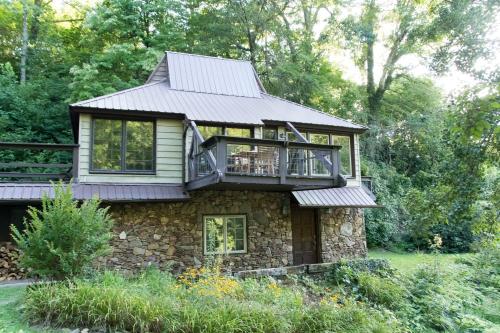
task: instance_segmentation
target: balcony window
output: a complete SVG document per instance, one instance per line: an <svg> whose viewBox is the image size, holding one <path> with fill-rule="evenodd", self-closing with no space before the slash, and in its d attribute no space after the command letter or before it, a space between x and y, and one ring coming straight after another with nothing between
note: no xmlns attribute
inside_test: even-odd
<svg viewBox="0 0 500 333"><path fill-rule="evenodd" d="M140 121L105 119L93 119L93 131L91 171L116 172L154 172L154 122L150 121Z"/></svg>
<svg viewBox="0 0 500 333"><path fill-rule="evenodd" d="M264 139L273 140L277 140L278 138L278 134L277 129L273 128L263 128L262 138Z"/></svg>
<svg viewBox="0 0 500 333"><path fill-rule="evenodd" d="M326 151L316 150L314 155L311 150L311 167L312 175L319 176L329 176L330 172L321 159L322 158L326 158L329 162L331 159L330 153L327 149ZM329 134L320 134L310 133L309 136L309 140L311 143L329 145Z"/></svg>
<svg viewBox="0 0 500 333"><path fill-rule="evenodd" d="M251 130L248 128L226 128L226 133L225 135L234 137L238 137L251 138L252 136Z"/></svg>
<svg viewBox="0 0 500 333"><path fill-rule="evenodd" d="M247 248L246 231L246 215L219 215L215 216L204 216L204 254L220 254L245 253Z"/></svg>
<svg viewBox="0 0 500 333"><path fill-rule="evenodd" d="M353 175L352 170L351 142L351 136L332 135L332 143L335 145L339 145L343 147L340 150L340 172L341 174L349 177Z"/></svg>
<svg viewBox="0 0 500 333"><path fill-rule="evenodd" d="M198 128L204 140L206 140L211 137L217 135L223 135L223 129L222 127L212 126L198 126Z"/></svg>

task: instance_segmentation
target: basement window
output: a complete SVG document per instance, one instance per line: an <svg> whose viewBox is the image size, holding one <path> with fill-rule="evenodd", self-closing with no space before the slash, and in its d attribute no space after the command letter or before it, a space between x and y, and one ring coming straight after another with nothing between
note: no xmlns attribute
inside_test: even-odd
<svg viewBox="0 0 500 333"><path fill-rule="evenodd" d="M212 215L210 216L204 216L204 253L208 255L211 254L221 254L246 253L247 249L246 228L246 215Z"/></svg>

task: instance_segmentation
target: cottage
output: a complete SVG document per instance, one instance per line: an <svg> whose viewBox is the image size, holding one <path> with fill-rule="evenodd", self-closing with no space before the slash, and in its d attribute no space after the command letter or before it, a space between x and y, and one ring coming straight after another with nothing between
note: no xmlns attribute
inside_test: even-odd
<svg viewBox="0 0 500 333"><path fill-rule="evenodd" d="M131 271L152 264L162 267L169 265L180 267L198 265L209 258L220 255L226 267L234 271L336 261L344 257L365 256L366 248L363 208L377 206L362 184L360 168L359 137L367 128L362 126L268 94L250 62L171 52L167 52L145 84L138 87L69 105L76 145L53 146L26 144L3 144L2 148L65 149L74 150L72 163L73 191L76 199L85 199L97 195L110 208L115 220L112 255L103 259L108 266ZM48 183L11 182L0 183L0 210L3 226L19 220L28 204L38 203L43 192L52 192ZM0 172L0 179L23 179L20 173ZM47 167L65 167L58 164Z"/></svg>

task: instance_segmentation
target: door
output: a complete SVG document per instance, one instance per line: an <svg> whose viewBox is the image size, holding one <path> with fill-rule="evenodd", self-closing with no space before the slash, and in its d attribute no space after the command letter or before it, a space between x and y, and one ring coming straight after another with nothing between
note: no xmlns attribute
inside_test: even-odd
<svg viewBox="0 0 500 333"><path fill-rule="evenodd" d="M293 261L294 265L318 263L318 245L317 220L316 218L315 209L305 208L301 208L297 206L292 206L291 214L292 226Z"/></svg>

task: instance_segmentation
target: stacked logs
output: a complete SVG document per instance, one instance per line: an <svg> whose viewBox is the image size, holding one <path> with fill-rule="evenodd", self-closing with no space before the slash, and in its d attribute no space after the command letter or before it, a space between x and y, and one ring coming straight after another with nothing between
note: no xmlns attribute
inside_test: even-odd
<svg viewBox="0 0 500 333"><path fill-rule="evenodd" d="M10 242L0 242L0 281L6 281L22 279L26 277L25 270L19 266L19 250Z"/></svg>

